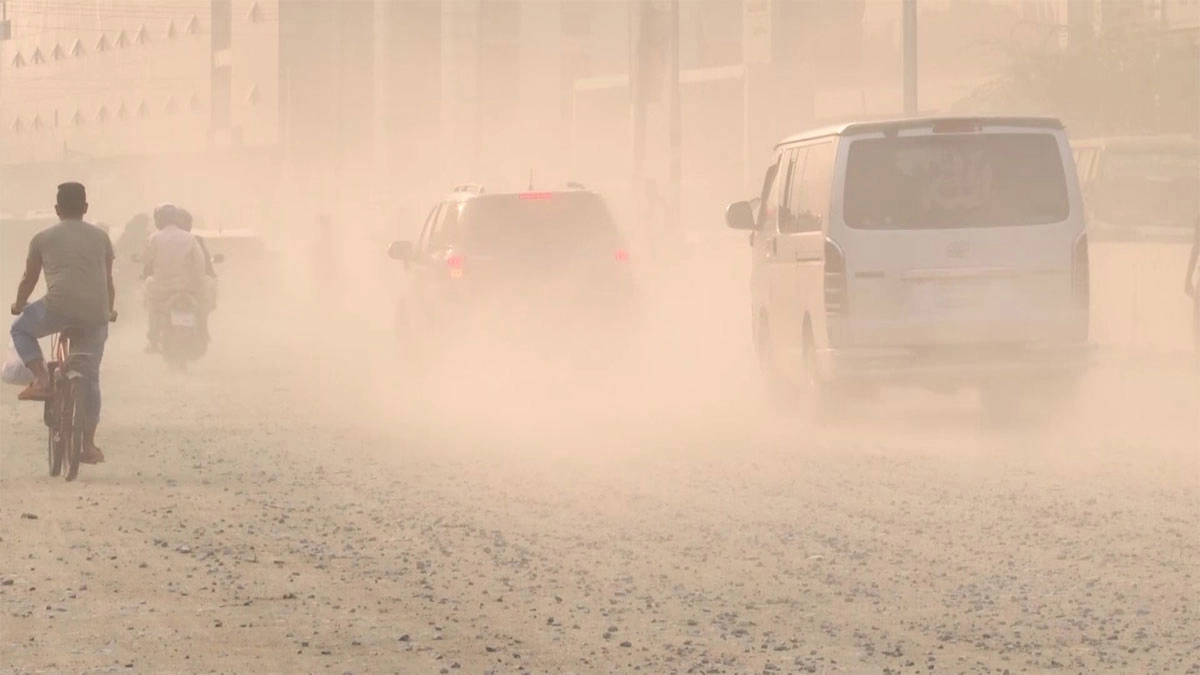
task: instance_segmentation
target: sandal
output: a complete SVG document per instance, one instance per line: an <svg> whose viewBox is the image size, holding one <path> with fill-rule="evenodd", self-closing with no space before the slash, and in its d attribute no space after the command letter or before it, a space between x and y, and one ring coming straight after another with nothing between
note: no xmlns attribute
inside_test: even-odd
<svg viewBox="0 0 1200 675"><path fill-rule="evenodd" d="M25 401L47 401L51 396L51 392L48 387L35 387L36 383L32 383L18 393L18 400Z"/></svg>

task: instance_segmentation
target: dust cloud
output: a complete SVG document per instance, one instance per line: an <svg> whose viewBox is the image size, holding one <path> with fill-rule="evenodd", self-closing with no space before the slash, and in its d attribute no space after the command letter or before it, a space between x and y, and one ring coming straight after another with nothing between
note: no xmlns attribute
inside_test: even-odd
<svg viewBox="0 0 1200 675"><path fill-rule="evenodd" d="M132 669L136 672L633 672L1199 672L1200 368L1183 281L1190 242L1176 235L1091 241L1093 367L1070 401L1033 419L986 419L975 389L854 391L823 416L781 407L767 394L753 343L748 235L724 227L725 205L758 196L773 144L788 134L839 121L902 117L901 2L682 2L681 177L672 193L668 96L649 103L644 161L635 163L628 78L636 2L229 2L236 28L219 49L208 2L7 2L13 39L0 42L0 121L57 118L79 157L29 134L4 141L22 160L0 165L0 290L11 301L30 234L49 224L55 184L80 179L115 243L131 217L168 201L190 209L213 251L224 254L208 352L181 374L142 352L146 322L134 250L117 247L117 309L103 368L102 466L84 466L77 485L44 476L42 412L6 393L0 408L0 668L20 672ZM494 192L560 189L575 180L604 196L626 241L641 318L625 335L590 335L564 350L471 328L418 354L398 337L398 311L408 284L404 265L387 257L392 241L416 241L430 209L463 182ZM1061 92L1019 89L1069 58L1100 63L1122 36L1158 29L1127 17L1088 37L1057 8L1121 3L930 2L922 5L920 114L1049 114L1063 117L1073 138L1197 133L1194 70L1162 74L1160 109L1102 118L1129 79L1093 77ZM153 27L154 67L96 65L38 75L7 66L47 39L107 35L142 21ZM745 54L755 5L770 6L805 39L777 42L771 68ZM543 339L581 319L565 311L524 326ZM94 117L100 104L134 118L103 132ZM182 81L178 117L158 119L169 89ZM207 72L211 50L233 60L234 75ZM67 128L76 98L90 116L84 132ZM144 130L134 129L140 99L153 106ZM202 17L193 47L183 29L191 13ZM163 37L169 19L181 34L178 51ZM487 28L467 38L455 31L468 20ZM226 77L225 117L211 113ZM1195 39L1195 26L1163 32Z"/></svg>

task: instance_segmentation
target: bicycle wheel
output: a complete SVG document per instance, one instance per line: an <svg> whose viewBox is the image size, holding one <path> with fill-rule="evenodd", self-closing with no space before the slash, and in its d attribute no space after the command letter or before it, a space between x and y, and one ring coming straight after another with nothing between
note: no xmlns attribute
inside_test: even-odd
<svg viewBox="0 0 1200 675"><path fill-rule="evenodd" d="M55 477L60 476L65 455L65 437L59 428L52 428L48 430L48 453L49 473L51 477Z"/></svg>
<svg viewBox="0 0 1200 675"><path fill-rule="evenodd" d="M78 474L84 443L86 424L87 398L88 394L87 385L83 379L77 377L67 379L65 391L65 400L63 424L63 439L66 451L68 467L66 478L67 482L75 480Z"/></svg>
<svg viewBox="0 0 1200 675"><path fill-rule="evenodd" d="M52 478L60 475L65 454L64 434L62 433L63 405L63 398L62 394L63 382L53 361L48 365L51 373L51 395L44 405L44 421L47 428L48 438L47 442L49 473Z"/></svg>

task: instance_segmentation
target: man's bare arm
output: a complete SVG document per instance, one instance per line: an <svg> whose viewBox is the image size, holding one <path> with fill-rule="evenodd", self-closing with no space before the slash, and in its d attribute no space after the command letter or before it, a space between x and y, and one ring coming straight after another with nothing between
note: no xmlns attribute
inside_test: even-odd
<svg viewBox="0 0 1200 675"><path fill-rule="evenodd" d="M12 308L13 314L18 314L24 309L38 282L42 269L41 254L31 247L26 263L26 267L22 278L18 286L16 300Z"/></svg>

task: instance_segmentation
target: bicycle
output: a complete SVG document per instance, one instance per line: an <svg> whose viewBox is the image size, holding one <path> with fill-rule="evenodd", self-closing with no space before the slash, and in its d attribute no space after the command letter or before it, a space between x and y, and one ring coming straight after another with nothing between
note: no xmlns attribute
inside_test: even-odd
<svg viewBox="0 0 1200 675"><path fill-rule="evenodd" d="M91 391L90 386L80 366L82 361L94 355L82 352L71 352L72 329L68 328L52 336L51 349L54 358L46 363L50 382L51 392L44 405L44 421L48 429L48 462L50 476L55 477L61 474L64 461L67 465L66 481L73 481L77 477L88 429Z"/></svg>

